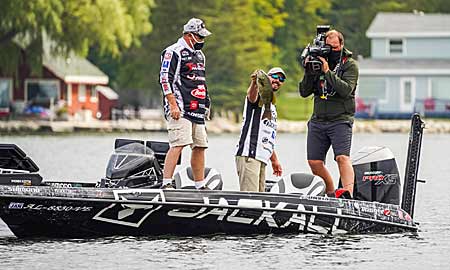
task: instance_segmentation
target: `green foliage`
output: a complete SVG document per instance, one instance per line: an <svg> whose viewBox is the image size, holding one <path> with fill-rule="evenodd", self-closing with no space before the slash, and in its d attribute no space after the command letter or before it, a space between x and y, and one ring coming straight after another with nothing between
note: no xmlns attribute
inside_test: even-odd
<svg viewBox="0 0 450 270"><path fill-rule="evenodd" d="M151 25L148 19L150 15L150 9L153 4L153 0L136 0L132 1L122 0L35 0L31 1L25 0L0 0L0 32L1 60L11 52L16 55L17 48L13 48L12 44L14 39L24 49L29 52L28 57L35 55L41 56L43 48L42 41L43 35L53 41L49 49L52 53L67 54L71 51L83 56L87 54L90 46L97 46L101 54L110 54L117 57L120 52L134 44L140 44L139 36L151 32ZM20 59L9 62L0 62L3 69L9 70L11 63L18 63Z"/></svg>
<svg viewBox="0 0 450 270"><path fill-rule="evenodd" d="M216 106L226 110L241 111L245 95L250 79L250 74L256 69L262 68L266 70L274 64L274 58L277 48L271 41L277 27L281 27L286 14L281 11L283 1L245 0L228 0L220 3L217 15L209 19L213 34L206 45L208 81L211 96Z"/></svg>
<svg viewBox="0 0 450 270"><path fill-rule="evenodd" d="M145 103L137 90L160 102L161 91L158 81L160 66L160 56L163 49L172 44L182 35L182 27L190 17L202 18L213 34L207 38L204 51L207 58L207 83L215 111L226 110L241 111L250 73L259 68L267 70L273 66L281 66L287 73L287 79L277 104L280 117L290 119L304 119L310 116L312 106L311 99L302 99L296 94L298 83L304 73L297 60L299 54L314 36L317 24L330 24L345 34L345 45L356 55L370 56L370 41L365 35L370 23L378 12L411 12L415 9L429 13L450 13L449 0L225 0L25 0L0 0L0 68L2 73L15 71L13 66L22 60L21 52L12 41L19 41L32 62L40 63L42 36L43 31L54 42L51 48L54 53L67 53L71 51L86 56L109 75L114 88L119 91L123 100L134 104Z"/></svg>
<svg viewBox="0 0 450 270"><path fill-rule="evenodd" d="M328 23L322 14L328 11L331 5L330 1L326 0L286 0L283 10L288 15L285 21L285 26L277 29L274 39L274 43L279 47L276 57L284 70L286 71L288 79L283 91L292 92L297 92L298 82L303 77L303 71L298 62L298 57L307 44L311 42L316 33L316 25Z"/></svg>

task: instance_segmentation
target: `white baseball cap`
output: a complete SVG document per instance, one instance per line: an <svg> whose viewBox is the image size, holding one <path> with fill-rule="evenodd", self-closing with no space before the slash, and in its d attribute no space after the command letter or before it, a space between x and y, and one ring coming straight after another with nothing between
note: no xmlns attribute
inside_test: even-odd
<svg viewBox="0 0 450 270"><path fill-rule="evenodd" d="M200 19L196 18L192 18L184 25L183 30L183 34L186 33L195 33L201 36L205 37L211 35L211 32L206 29L205 26L204 22Z"/></svg>
<svg viewBox="0 0 450 270"><path fill-rule="evenodd" d="M286 79L286 74L283 70L282 68L278 67L274 67L270 69L267 74L270 75L278 73L284 74L283 75Z"/></svg>

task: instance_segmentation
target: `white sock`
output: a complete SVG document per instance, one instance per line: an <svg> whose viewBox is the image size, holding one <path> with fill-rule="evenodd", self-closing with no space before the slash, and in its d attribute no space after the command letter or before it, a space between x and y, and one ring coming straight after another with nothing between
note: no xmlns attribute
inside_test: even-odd
<svg viewBox="0 0 450 270"><path fill-rule="evenodd" d="M201 188L206 185L206 180L201 180L203 181L195 181L195 188L197 189Z"/></svg>
<svg viewBox="0 0 450 270"><path fill-rule="evenodd" d="M171 184L172 183L172 179L163 179L162 185L164 186L168 184Z"/></svg>

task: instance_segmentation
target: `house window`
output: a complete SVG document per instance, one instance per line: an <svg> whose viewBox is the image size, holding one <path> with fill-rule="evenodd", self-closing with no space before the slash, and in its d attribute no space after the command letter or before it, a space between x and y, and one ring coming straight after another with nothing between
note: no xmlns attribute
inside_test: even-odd
<svg viewBox="0 0 450 270"><path fill-rule="evenodd" d="M33 80L25 80L25 84L26 96L25 94L26 101L31 103L34 105L38 105L46 107L50 107L49 106L51 102L56 102L59 98L59 88L60 86L58 80L37 80L31 79Z"/></svg>
<svg viewBox="0 0 450 270"><path fill-rule="evenodd" d="M91 91L90 102L94 103L98 101L97 91L96 86L91 86Z"/></svg>
<svg viewBox="0 0 450 270"><path fill-rule="evenodd" d="M3 108L9 108L9 105L11 100L12 84L12 80L8 79L0 79L0 109Z"/></svg>
<svg viewBox="0 0 450 270"><path fill-rule="evenodd" d="M432 78L431 83L431 96L432 98L441 99L450 99L450 78L446 77L448 78L442 77L444 78Z"/></svg>
<svg viewBox="0 0 450 270"><path fill-rule="evenodd" d="M370 100L374 100L378 101L382 103L387 101L387 85L386 78L382 77L360 77L358 84L358 88L357 95L366 101Z"/></svg>
<svg viewBox="0 0 450 270"><path fill-rule="evenodd" d="M412 100L412 82L410 81L405 81L404 84L404 88L403 103L406 104L411 104Z"/></svg>
<svg viewBox="0 0 450 270"><path fill-rule="evenodd" d="M393 40L389 40L389 51L391 55L402 55L403 53L403 40L399 39L391 39Z"/></svg>
<svg viewBox="0 0 450 270"><path fill-rule="evenodd" d="M414 104L416 100L416 85L415 78L413 77L402 77L404 78L400 78L400 111L403 112L412 112L414 108Z"/></svg>
<svg viewBox="0 0 450 270"><path fill-rule="evenodd" d="M85 102L86 100L86 85L78 85L78 98L79 102Z"/></svg>

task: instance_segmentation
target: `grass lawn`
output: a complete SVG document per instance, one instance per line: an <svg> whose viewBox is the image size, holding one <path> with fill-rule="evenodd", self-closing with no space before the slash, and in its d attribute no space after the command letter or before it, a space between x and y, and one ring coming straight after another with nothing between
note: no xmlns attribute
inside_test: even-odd
<svg viewBox="0 0 450 270"><path fill-rule="evenodd" d="M278 117L279 119L294 120L305 120L309 119L312 112L313 106L313 101L312 97L304 98L300 97L300 95L296 92L288 92L277 96L277 102L276 102Z"/></svg>

